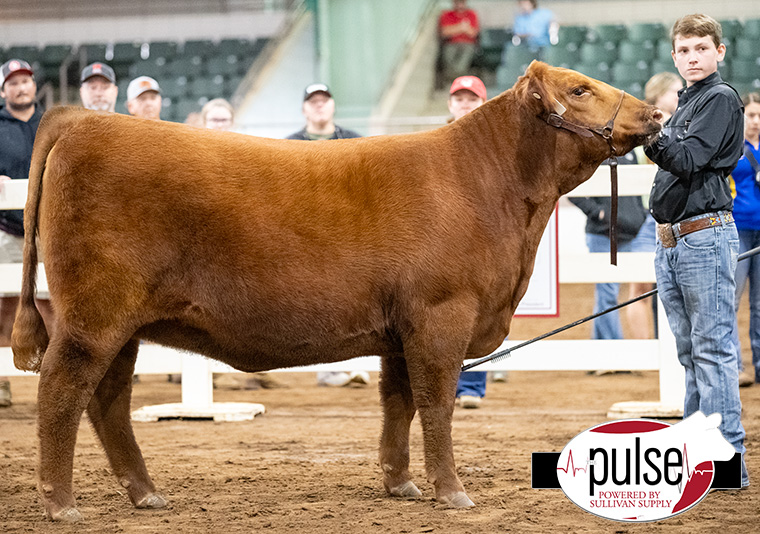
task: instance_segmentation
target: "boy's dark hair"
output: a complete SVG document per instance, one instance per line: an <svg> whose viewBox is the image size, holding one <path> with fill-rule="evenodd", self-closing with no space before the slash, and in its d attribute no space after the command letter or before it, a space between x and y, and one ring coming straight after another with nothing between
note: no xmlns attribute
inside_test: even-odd
<svg viewBox="0 0 760 534"><path fill-rule="evenodd" d="M707 36L711 37L716 47L719 47L722 41L722 28L720 23L708 15L702 14L691 14L683 17L677 20L672 27L670 36L673 49L675 49L674 44L676 36L687 37L703 37Z"/></svg>

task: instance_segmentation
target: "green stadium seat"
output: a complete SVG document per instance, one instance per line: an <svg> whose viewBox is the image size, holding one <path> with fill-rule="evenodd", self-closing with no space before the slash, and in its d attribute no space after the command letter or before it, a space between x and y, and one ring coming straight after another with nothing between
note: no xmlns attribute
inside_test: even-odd
<svg viewBox="0 0 760 534"><path fill-rule="evenodd" d="M626 38L627 32L627 26L620 24L603 24L592 27L590 34L590 41L612 42L616 44Z"/></svg>
<svg viewBox="0 0 760 534"><path fill-rule="evenodd" d="M239 62L237 56L230 55L228 56L221 56L209 58L206 63L206 70L209 75L235 76L239 74L240 70Z"/></svg>
<svg viewBox="0 0 760 534"><path fill-rule="evenodd" d="M27 46L12 46L7 49L6 54L9 58L21 59L32 65L40 62L41 52L36 46L29 45Z"/></svg>
<svg viewBox="0 0 760 534"><path fill-rule="evenodd" d="M224 84L224 77L220 76L215 76L211 77L199 77L189 81L187 85L188 89L188 94L197 98L204 97L211 99L220 97L225 93Z"/></svg>
<svg viewBox="0 0 760 534"><path fill-rule="evenodd" d="M760 83L756 84L752 82L745 82L731 81L730 84L741 96L743 96L751 92L760 92Z"/></svg>
<svg viewBox="0 0 760 534"><path fill-rule="evenodd" d="M640 61L650 62L656 58L657 51L653 42L648 40L641 42L636 42L625 40L620 43L618 47L618 59L623 62L628 63L634 63Z"/></svg>
<svg viewBox="0 0 760 534"><path fill-rule="evenodd" d="M106 51L107 47L106 44L100 43L94 43L90 44L84 44L79 47L79 52L80 56L83 56L85 64L88 64L97 61L106 62Z"/></svg>
<svg viewBox="0 0 760 534"><path fill-rule="evenodd" d="M232 55L239 57L249 55L253 46L253 42L246 39L222 39L217 47L216 53L217 55L226 57Z"/></svg>
<svg viewBox="0 0 760 534"><path fill-rule="evenodd" d="M578 47L575 43L563 44L560 40L560 44L545 48L544 51L544 61L554 66L569 68L573 68L573 66L580 61L580 51Z"/></svg>
<svg viewBox="0 0 760 534"><path fill-rule="evenodd" d="M112 64L129 64L134 63L143 59L141 56L141 43L131 42L122 42L113 44L113 57L109 63Z"/></svg>
<svg viewBox="0 0 760 534"><path fill-rule="evenodd" d="M611 71L613 82L616 86L621 87L637 83L643 86L650 77L649 64L643 60L635 63L616 62L612 67Z"/></svg>
<svg viewBox="0 0 760 534"><path fill-rule="evenodd" d="M672 60L673 59L662 60L664 59L655 59L651 64L651 71L653 75L662 72L672 72L678 74L678 72Z"/></svg>
<svg viewBox="0 0 760 534"><path fill-rule="evenodd" d="M216 54L216 48L212 40L187 40L182 47L182 56L189 57L197 56L202 58L206 58Z"/></svg>
<svg viewBox="0 0 760 534"><path fill-rule="evenodd" d="M165 58L163 59L169 60L173 59L178 53L178 46L176 42L170 41L156 41L149 43L149 55L150 59Z"/></svg>
<svg viewBox="0 0 760 534"><path fill-rule="evenodd" d="M585 26L560 26L558 32L558 41L560 45L563 45L571 43L578 45L586 41L587 36L589 29Z"/></svg>
<svg viewBox="0 0 760 534"><path fill-rule="evenodd" d="M179 98L186 96L188 91L187 82L187 78L183 76L172 78L165 78L158 80L162 95L173 100Z"/></svg>
<svg viewBox="0 0 760 534"><path fill-rule="evenodd" d="M192 56L190 57L179 57L170 62L165 65L165 74L173 76L186 76L189 78L194 78L203 74L204 70L203 62L200 56Z"/></svg>
<svg viewBox="0 0 760 534"><path fill-rule="evenodd" d="M57 44L59 45L48 45L43 48L40 58L40 61L43 66L58 66L71 55L73 50L71 45Z"/></svg>
<svg viewBox="0 0 760 534"><path fill-rule="evenodd" d="M731 51L732 57L746 59L755 59L760 57L760 37L756 38L752 37L738 37L735 41Z"/></svg>
<svg viewBox="0 0 760 534"><path fill-rule="evenodd" d="M520 76L524 75L525 69L524 65L506 64L499 67L496 72L496 81L498 94L512 87Z"/></svg>
<svg viewBox="0 0 760 534"><path fill-rule="evenodd" d="M618 55L615 45L612 41L603 41L605 42L584 43L580 48L580 52L581 62L585 64L594 64L603 63L610 64L617 60Z"/></svg>
<svg viewBox="0 0 760 534"><path fill-rule="evenodd" d="M662 39L667 38L668 30L663 23L634 23L629 26L628 31L627 40L636 43L642 43L647 42L654 43Z"/></svg>
<svg viewBox="0 0 760 534"><path fill-rule="evenodd" d="M756 61L751 59L736 58L731 61L731 78L728 82L752 82L755 80L760 80L760 66Z"/></svg>
<svg viewBox="0 0 760 534"><path fill-rule="evenodd" d="M733 41L742 34L743 29L740 21L735 19L730 20L720 20L719 22L721 25L723 33L723 39Z"/></svg>
<svg viewBox="0 0 760 534"><path fill-rule="evenodd" d="M224 85L224 90L225 98L230 98L237 90L239 86L242 82L244 78L243 76L234 76L226 79Z"/></svg>
<svg viewBox="0 0 760 534"><path fill-rule="evenodd" d="M663 39L658 42L656 46L656 59L672 61L672 53L673 49L672 44L669 39L667 40Z"/></svg>
<svg viewBox="0 0 760 534"><path fill-rule="evenodd" d="M745 21L741 36L745 37L752 37L760 39L760 19L751 19Z"/></svg>
<svg viewBox="0 0 760 534"><path fill-rule="evenodd" d="M627 93L637 98L642 99L644 98L644 87L645 83L633 82L633 83L622 85L615 85L619 88L623 90Z"/></svg>
<svg viewBox="0 0 760 534"><path fill-rule="evenodd" d="M507 30L500 28L489 28L481 31L479 41L479 48L478 52L473 60L473 66L484 68L490 71L494 71L499 65L501 61L501 55L505 45L510 41L510 34Z"/></svg>
<svg viewBox="0 0 760 534"><path fill-rule="evenodd" d="M525 46L515 46L511 44L507 44L503 55L502 64L507 65L523 72L532 61L538 58L538 53Z"/></svg>
<svg viewBox="0 0 760 534"><path fill-rule="evenodd" d="M200 112L202 107L196 99L182 99L176 102L172 101L167 111L167 119L174 120L177 122L183 122L189 113L194 112Z"/></svg>
<svg viewBox="0 0 760 534"><path fill-rule="evenodd" d="M583 74L592 78L608 83L612 82L610 70L606 63L582 63L575 65L574 69Z"/></svg>
<svg viewBox="0 0 760 534"><path fill-rule="evenodd" d="M129 74L130 80L139 76L149 76L155 78L163 76L166 72L165 66L152 59L143 60L133 63L129 68Z"/></svg>

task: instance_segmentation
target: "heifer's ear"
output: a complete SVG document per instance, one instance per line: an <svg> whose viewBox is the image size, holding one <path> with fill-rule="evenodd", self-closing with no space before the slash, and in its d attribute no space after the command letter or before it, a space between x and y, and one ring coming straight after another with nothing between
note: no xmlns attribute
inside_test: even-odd
<svg viewBox="0 0 760 534"><path fill-rule="evenodd" d="M538 114L558 112L556 99L550 83L551 74L547 64L535 60L529 65L525 75L528 82L526 88L525 96L526 104L537 110Z"/></svg>

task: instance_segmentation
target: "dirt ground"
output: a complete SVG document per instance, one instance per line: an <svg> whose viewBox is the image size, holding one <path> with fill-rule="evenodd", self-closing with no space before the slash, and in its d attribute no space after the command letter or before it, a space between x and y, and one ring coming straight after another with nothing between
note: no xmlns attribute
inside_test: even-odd
<svg viewBox="0 0 760 534"><path fill-rule="evenodd" d="M134 510L112 474L95 436L85 418L81 425L76 449L74 483L78 506L86 521L74 526L46 522L35 488L36 443L36 377L12 378L14 406L0 410L0 533L146 533L265 532L376 533L604 532L629 533L755 532L760 514L760 385L742 390L749 470L756 477L748 491L710 493L702 503L678 517L651 524L616 523L590 515L572 504L560 490L535 490L530 488L530 454L537 451L560 451L571 438L587 428L606 421L606 411L614 402L628 400L658 400L657 372L592 376L582 372L546 372L511 372L507 383L490 384L481 410L455 410L453 433L459 475L476 507L469 510L445 510L434 502L432 486L425 481L420 426L415 422L412 435L412 473L424 496L419 500L401 500L385 496L376 455L382 419L375 377L370 388L317 388L314 373L277 373L277 378L288 385L289 389L247 391L215 391L215 401L257 402L266 405L267 413L248 423L173 421L134 424L136 435L155 483L170 502L166 510ZM527 339L591 312L591 286L561 286L561 317L554 319L517 319L513 325L513 339ZM167 383L165 376L144 376L134 390L133 407L180 401L180 386ZM588 337L589 326L585 325L562 335L566 337ZM741 330L746 333L746 315Z"/></svg>

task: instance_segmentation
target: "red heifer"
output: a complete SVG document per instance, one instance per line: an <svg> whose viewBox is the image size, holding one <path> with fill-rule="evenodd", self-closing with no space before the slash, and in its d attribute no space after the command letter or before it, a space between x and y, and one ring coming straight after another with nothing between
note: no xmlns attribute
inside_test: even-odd
<svg viewBox="0 0 760 534"><path fill-rule="evenodd" d="M146 469L130 424L131 379L140 339L198 352L248 372L342 360L361 355L382 356L380 388L384 417L379 457L387 493L405 497L421 495L409 474L409 429L414 414L420 412L426 472L439 502L456 507L473 506L456 474L450 433L456 382L463 359L493 352L509 333L511 318L528 285L539 240L558 198L586 180L613 149L621 156L659 132L658 111L616 89L575 72L534 62L515 87L450 125L426 133L323 142L271 140L76 109L51 109L40 124L33 156L25 221L24 283L12 342L17 368L39 371L39 488L48 515L53 519L78 520L72 489L74 447L79 420L86 409L117 478L139 509L165 506ZM37 256L36 234L43 252L55 322L50 340L33 302ZM614 117L611 141L588 130L603 128Z"/></svg>

